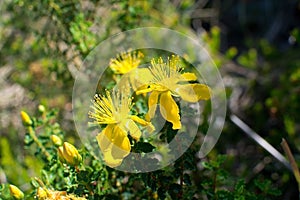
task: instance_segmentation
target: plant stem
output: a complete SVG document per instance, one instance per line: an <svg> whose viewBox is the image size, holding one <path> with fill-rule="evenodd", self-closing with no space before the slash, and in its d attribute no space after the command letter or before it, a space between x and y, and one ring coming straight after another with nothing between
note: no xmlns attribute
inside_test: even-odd
<svg viewBox="0 0 300 200"><path fill-rule="evenodd" d="M294 157L290 149L288 144L285 139L282 139L281 145L284 151L287 156L292 168L292 170L296 179L296 180L298 184L298 190L300 193L300 176L299 169L296 162Z"/></svg>
<svg viewBox="0 0 300 200"><path fill-rule="evenodd" d="M51 155L48 153L43 145L38 139L33 128L32 127L28 127L28 130L29 134L37 145L38 145L39 149L40 147L42 152L46 157L49 162L51 159Z"/></svg>

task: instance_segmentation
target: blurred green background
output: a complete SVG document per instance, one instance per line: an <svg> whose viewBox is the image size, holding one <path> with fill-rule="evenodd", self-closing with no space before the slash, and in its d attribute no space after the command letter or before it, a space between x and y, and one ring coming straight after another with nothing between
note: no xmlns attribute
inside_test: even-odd
<svg viewBox="0 0 300 200"><path fill-rule="evenodd" d="M124 1L72 0L68 1L50 0L37 1L15 0L1 0L0 5L0 147L0 183L13 183L21 186L25 190L30 187L28 183L31 177L37 175L42 165L24 151L23 139L25 133L19 115L20 110L25 110L29 113L37 113L37 105L42 104L49 108L59 109L59 121L71 141L79 145L72 117L72 90L74 79L72 72L79 68L85 57L93 47L110 36L119 32L135 28L149 26L165 27L196 36L200 40L204 41L211 55L221 72L227 89L228 99L228 114L235 113L279 151L283 153L280 143L282 138L286 138L296 159L300 163L300 138L299 134L300 86L300 0L280 0L276 1L264 0L174 0ZM219 154L227 154L228 158L224 166L232 176L242 178L249 182L258 177L271 180L283 193L278 199L295 199L298 195L296 182L291 172L269 154L228 119L221 136L216 146L209 156L214 157Z"/></svg>

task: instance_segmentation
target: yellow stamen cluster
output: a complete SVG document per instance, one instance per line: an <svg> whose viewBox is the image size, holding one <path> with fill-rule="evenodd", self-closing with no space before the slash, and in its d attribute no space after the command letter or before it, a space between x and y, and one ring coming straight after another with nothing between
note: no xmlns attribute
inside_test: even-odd
<svg viewBox="0 0 300 200"><path fill-rule="evenodd" d="M110 92L106 90L106 96L101 96L97 94L94 96L94 100L92 108L93 112L89 112L89 117L95 119L95 123L100 124L111 124L118 123L123 120L122 119L126 118L131 108L132 100L131 98L124 96L126 95L121 95L119 91L115 91L112 99Z"/></svg>
<svg viewBox="0 0 300 200"><path fill-rule="evenodd" d="M111 59L110 64L110 68L117 74L123 74L127 73L133 69L137 68L141 62L141 60L144 56L141 52L137 51L130 52L128 51L129 52L124 52L117 56L117 58Z"/></svg>

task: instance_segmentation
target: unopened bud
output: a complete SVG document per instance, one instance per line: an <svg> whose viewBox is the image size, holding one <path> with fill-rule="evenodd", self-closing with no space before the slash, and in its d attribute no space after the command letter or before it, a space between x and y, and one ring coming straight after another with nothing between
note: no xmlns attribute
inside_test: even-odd
<svg viewBox="0 0 300 200"><path fill-rule="evenodd" d="M58 154L58 157L61 162L65 162L65 160L63 154L63 148L61 145L60 148L59 146L57 150Z"/></svg>
<svg viewBox="0 0 300 200"><path fill-rule="evenodd" d="M62 140L60 139L61 138L55 135L51 135L50 138L54 145L59 146L63 145L62 144Z"/></svg>
<svg viewBox="0 0 300 200"><path fill-rule="evenodd" d="M45 106L41 105L39 105L38 108L39 112L44 113L46 110Z"/></svg>
<svg viewBox="0 0 300 200"><path fill-rule="evenodd" d="M80 154L79 154L77 149L71 144L67 142L64 142L63 147L63 153L62 151L64 159L66 160L68 164L73 165L74 165L74 166L79 164L82 160L82 158Z"/></svg>
<svg viewBox="0 0 300 200"><path fill-rule="evenodd" d="M29 116L25 111L21 111L20 113L22 121L25 126L31 126L32 125L32 121Z"/></svg>
<svg viewBox="0 0 300 200"><path fill-rule="evenodd" d="M37 196L39 200L43 200L47 199L48 195L47 196L47 191L40 187L39 187L37 191Z"/></svg>
<svg viewBox="0 0 300 200"><path fill-rule="evenodd" d="M24 193L17 187L13 185L10 185L9 187L11 196L16 199L19 200L24 198Z"/></svg>

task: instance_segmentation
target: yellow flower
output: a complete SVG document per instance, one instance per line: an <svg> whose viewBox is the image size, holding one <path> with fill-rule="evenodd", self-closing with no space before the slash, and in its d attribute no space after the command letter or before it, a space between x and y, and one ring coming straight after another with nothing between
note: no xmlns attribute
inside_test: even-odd
<svg viewBox="0 0 300 200"><path fill-rule="evenodd" d="M96 137L101 150L103 154L104 160L108 166L113 167L119 166L122 162L125 157L129 154L131 150L131 145L126 133L129 133L134 140L139 140L141 136L141 132L139 128L136 123L138 123L144 126L152 126L150 122L146 122L146 121L136 116L130 114L130 110L132 107L132 98L128 96L129 92L125 89L122 93L119 90L111 92L113 93L111 95L109 91L106 91L106 96L95 95L93 105L92 107L93 111L89 112L89 117L95 120L94 123L99 124L107 124L106 128L104 128L100 134Z"/></svg>
<svg viewBox="0 0 300 200"><path fill-rule="evenodd" d="M141 61L141 57L142 59L144 56L141 52L137 51L139 52L134 51L132 52L127 51L129 52L122 52L119 56L118 54L117 58L111 59L110 64L110 68L117 74L125 74L134 69L138 67Z"/></svg>
<svg viewBox="0 0 300 200"><path fill-rule="evenodd" d="M148 88L144 88L137 91L136 94L141 94L151 92L148 101L148 110L147 116L148 120L154 117L158 100L160 101L160 111L162 115L165 119L173 124L172 129L180 129L181 125L178 105L176 103L172 96L179 97L188 102L196 102L200 100L208 100L210 97L210 91L209 87L203 84L195 83L190 83L187 81L197 81L197 76L193 73L181 73L182 69L180 65L178 56L172 56L167 63L164 63L163 59L159 58L157 62L152 58L151 65L148 69L150 72L152 77L150 82ZM141 77L143 80L143 73Z"/></svg>
<svg viewBox="0 0 300 200"><path fill-rule="evenodd" d="M141 86L144 85L150 81L146 78L150 76L145 75L144 79L139 79L139 74L141 73L145 74L150 72L145 68L138 68L139 64L141 63L142 59L145 56L139 51L132 51L128 50L127 52L122 52L121 54L117 55L117 58L115 58L111 59L110 63L110 67L114 72L115 74L119 74L123 75L122 78L121 78L117 76L113 76L113 77L119 85L127 85L131 87L134 91Z"/></svg>
<svg viewBox="0 0 300 200"><path fill-rule="evenodd" d="M9 185L10 192L11 196L15 199L22 199L24 198L24 194L19 188L14 185Z"/></svg>

